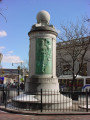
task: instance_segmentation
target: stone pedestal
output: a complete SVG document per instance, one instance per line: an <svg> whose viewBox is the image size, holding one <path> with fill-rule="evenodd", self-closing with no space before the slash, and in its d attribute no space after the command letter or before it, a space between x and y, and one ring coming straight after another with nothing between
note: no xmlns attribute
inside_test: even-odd
<svg viewBox="0 0 90 120"><path fill-rule="evenodd" d="M59 92L59 87L58 80L56 76L56 39L57 33L53 25L49 25L50 16L48 12L44 11L42 11L37 14L37 24L33 25L32 28L28 34L30 38L30 43L29 60L29 70L30 72L29 77L27 81L26 86L27 86L25 90L29 92L37 92L41 90L41 89L46 90L48 89L49 90L55 89L56 91L58 90Z"/></svg>
<svg viewBox="0 0 90 120"><path fill-rule="evenodd" d="M45 11L42 11L37 14L37 24L33 25L29 33L28 34L30 38L29 63L29 76L26 82L25 89L24 101L21 101L21 97L18 97L17 102L15 97L15 99L13 99L15 105L20 104L20 102L22 102L23 105L26 102L28 106L31 105L32 107L32 109L37 109L34 107L36 106L30 103L36 102L39 109L39 101L41 101L41 95L37 94L41 91L42 88L42 94L43 108L48 106L48 104L50 108L57 106L57 103L59 107L64 105L65 108L66 104L68 106L72 105L72 101L70 98L66 98L66 97L60 94L59 89L59 85L58 80L56 76L56 41L57 33L53 25L49 25L50 17L49 13ZM27 95L32 98L33 96L33 101L31 100L28 101L27 99ZM44 94L44 91L51 91L49 92L45 92ZM53 94L51 94L52 92ZM53 92L54 90L54 93Z"/></svg>
<svg viewBox="0 0 90 120"><path fill-rule="evenodd" d="M26 92L31 93L37 93L41 91L41 89L44 91L48 90L51 91L52 90L53 91L54 90L59 92L59 88L58 79L56 78L40 78L39 76L39 78L35 76L31 78L30 77L30 82L27 82L27 85Z"/></svg>
<svg viewBox="0 0 90 120"><path fill-rule="evenodd" d="M29 56L30 54L29 61L30 63L29 64L30 72L29 77L26 84L27 87L25 87L26 89L24 90L31 92L35 91L36 88L36 91L40 91L42 89L46 89L53 90L51 89L59 90L59 86L57 77L56 76L56 37L57 33L56 33L54 28L53 27L49 27L54 31L49 31L48 33L48 30L49 26L44 27L42 31L41 28L42 28L41 26L37 27L36 27L36 24L35 26L35 30L32 31L32 29L29 33L30 37L30 49ZM36 29L37 28L38 28L38 31L35 31ZM45 45L42 45L43 44Z"/></svg>

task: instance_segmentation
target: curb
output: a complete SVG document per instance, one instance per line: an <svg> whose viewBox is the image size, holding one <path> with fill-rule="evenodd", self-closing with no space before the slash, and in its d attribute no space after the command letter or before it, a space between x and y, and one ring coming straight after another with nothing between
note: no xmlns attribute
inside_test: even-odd
<svg viewBox="0 0 90 120"><path fill-rule="evenodd" d="M24 111L19 110L15 110L3 107L2 105L0 108L0 110L1 110L5 112L16 114L30 115L90 115L90 112L48 112L50 111L46 112L42 112L38 111L39 112L35 111L26 111L22 110Z"/></svg>

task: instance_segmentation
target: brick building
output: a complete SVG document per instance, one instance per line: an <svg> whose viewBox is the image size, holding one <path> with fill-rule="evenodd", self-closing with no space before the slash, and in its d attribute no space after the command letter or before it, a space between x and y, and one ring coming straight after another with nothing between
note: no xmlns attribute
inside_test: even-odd
<svg viewBox="0 0 90 120"><path fill-rule="evenodd" d="M82 38L79 39L81 40L71 40L73 41L69 40L71 41L61 42L57 43L56 54L56 73L58 77L61 75L72 75L71 64L72 66L72 59L69 53L73 52L72 51L72 49L70 48L75 47L76 50L77 48L77 53L80 49L78 48L82 47L82 42L83 44L82 40L83 42L84 40L84 44L88 46L85 46L88 48L86 52L83 60L83 64L81 70L80 69L79 75L84 76L90 76L90 36ZM75 71L74 69L75 74L76 74L80 67L81 61L81 59L77 59L75 62L75 69L74 67ZM72 41L78 44L77 47L72 45L70 42L72 42ZM76 57L80 58L79 57L84 50L85 48L83 46L82 52Z"/></svg>

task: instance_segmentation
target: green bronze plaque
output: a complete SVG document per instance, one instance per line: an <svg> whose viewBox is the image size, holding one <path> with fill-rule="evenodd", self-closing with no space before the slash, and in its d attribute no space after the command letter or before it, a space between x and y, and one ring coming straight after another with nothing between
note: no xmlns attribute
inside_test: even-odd
<svg viewBox="0 0 90 120"><path fill-rule="evenodd" d="M51 74L52 72L52 43L51 39L45 38L37 38L36 41L36 74Z"/></svg>

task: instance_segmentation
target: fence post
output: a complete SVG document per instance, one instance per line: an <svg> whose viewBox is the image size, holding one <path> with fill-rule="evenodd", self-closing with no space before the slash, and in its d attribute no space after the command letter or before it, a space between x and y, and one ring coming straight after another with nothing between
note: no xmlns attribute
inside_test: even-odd
<svg viewBox="0 0 90 120"><path fill-rule="evenodd" d="M3 100L2 98L4 104L4 85L3 87Z"/></svg>
<svg viewBox="0 0 90 120"><path fill-rule="evenodd" d="M42 111L42 88L41 90L41 113Z"/></svg>
<svg viewBox="0 0 90 120"><path fill-rule="evenodd" d="M88 112L88 90L86 88L86 112Z"/></svg>
<svg viewBox="0 0 90 120"><path fill-rule="evenodd" d="M5 100L5 109L7 105L7 87L6 89Z"/></svg>

